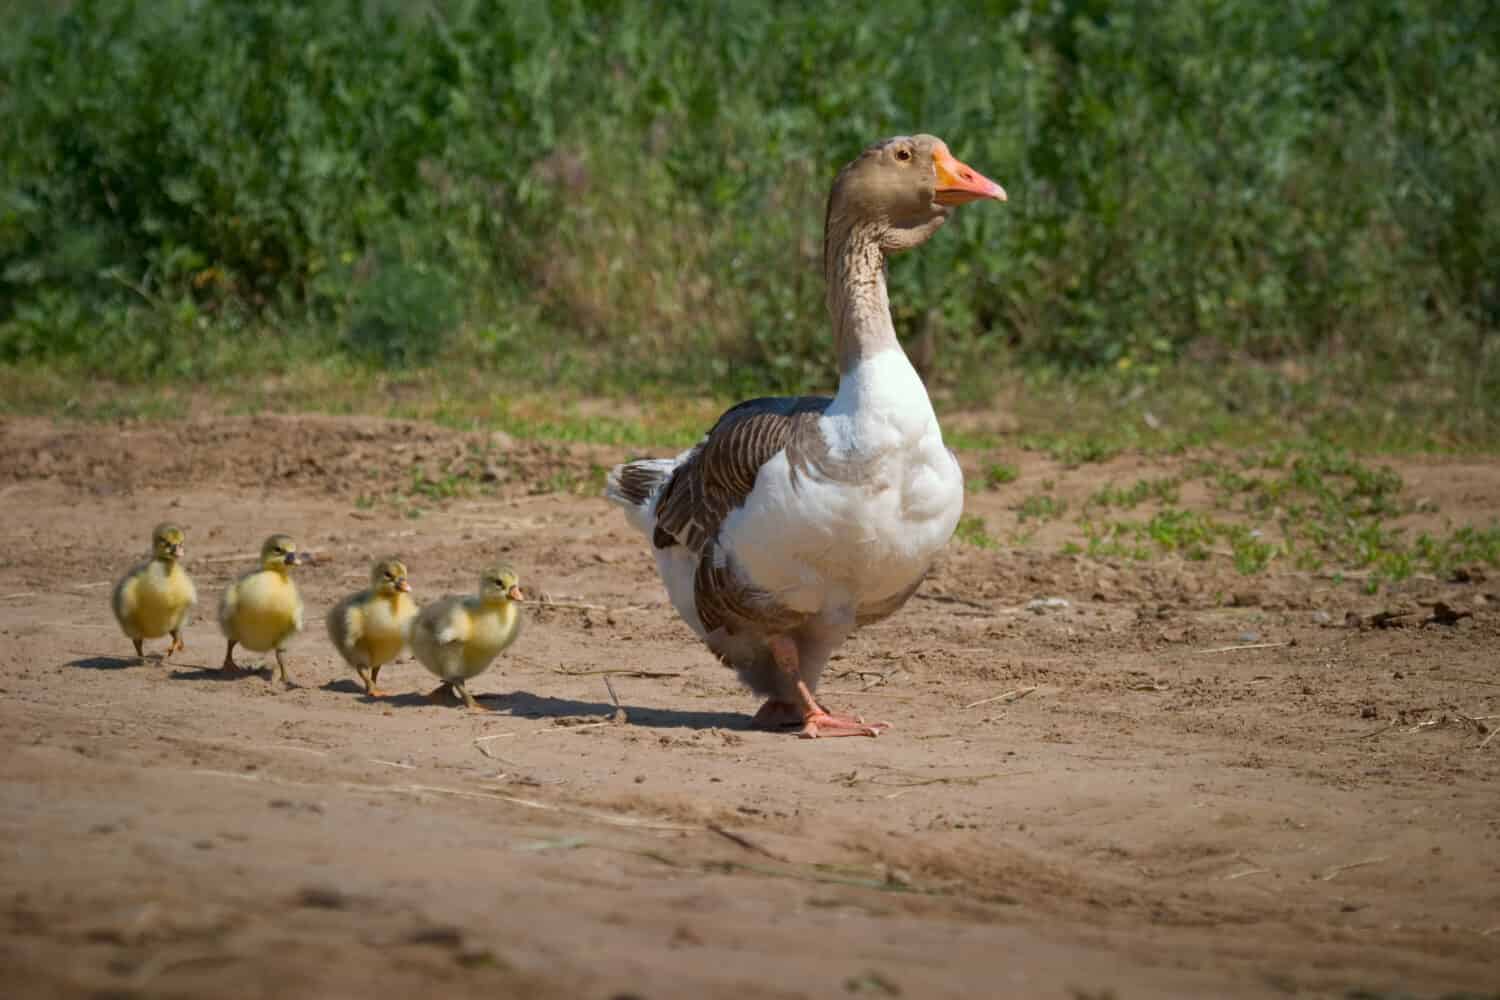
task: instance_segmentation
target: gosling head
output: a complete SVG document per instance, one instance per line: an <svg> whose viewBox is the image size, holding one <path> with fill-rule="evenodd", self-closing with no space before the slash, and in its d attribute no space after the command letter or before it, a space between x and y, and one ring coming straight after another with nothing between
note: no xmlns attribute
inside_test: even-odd
<svg viewBox="0 0 1500 1000"><path fill-rule="evenodd" d="M170 563L181 559L185 551L185 535L181 528L170 522L162 522L152 532L152 551L155 559Z"/></svg>
<svg viewBox="0 0 1500 1000"><path fill-rule="evenodd" d="M262 569L285 573L289 567L299 565L307 561L306 557L299 553L296 543L291 537L284 534L277 534L268 538L263 544L260 555Z"/></svg>
<svg viewBox="0 0 1500 1000"><path fill-rule="evenodd" d="M481 600L487 603L502 603L508 601L525 601L525 596L519 585L518 575L509 565L501 564L490 569L481 576L479 593Z"/></svg>
<svg viewBox="0 0 1500 1000"><path fill-rule="evenodd" d="M402 562L393 558L376 561L371 569L371 583L373 591L383 596L390 596L400 592L411 592L406 568Z"/></svg>

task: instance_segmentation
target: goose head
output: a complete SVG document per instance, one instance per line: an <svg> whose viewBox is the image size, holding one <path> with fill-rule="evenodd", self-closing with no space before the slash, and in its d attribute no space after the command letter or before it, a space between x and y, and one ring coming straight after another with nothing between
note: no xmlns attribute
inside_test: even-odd
<svg viewBox="0 0 1500 1000"><path fill-rule="evenodd" d="M839 242L854 230L865 230L886 254L910 249L926 241L941 226L954 206L981 199L1007 200L1004 188L954 157L944 140L928 134L892 137L872 144L841 170L833 184L827 208L826 230L829 243Z"/></svg>

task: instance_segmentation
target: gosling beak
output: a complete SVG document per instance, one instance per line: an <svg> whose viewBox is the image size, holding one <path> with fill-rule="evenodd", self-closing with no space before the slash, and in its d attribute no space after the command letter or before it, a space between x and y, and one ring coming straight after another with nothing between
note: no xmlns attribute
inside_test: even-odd
<svg viewBox="0 0 1500 1000"><path fill-rule="evenodd" d="M171 545L169 550L172 557L179 560L183 557L184 551L184 546L180 544Z"/></svg>
<svg viewBox="0 0 1500 1000"><path fill-rule="evenodd" d="M521 602L526 599L519 585L515 585L508 590L507 595L510 600Z"/></svg>
<svg viewBox="0 0 1500 1000"><path fill-rule="evenodd" d="M397 581L395 585L397 590L401 592L411 592L411 584L404 578Z"/></svg>
<svg viewBox="0 0 1500 1000"><path fill-rule="evenodd" d="M944 144L938 143L933 153L936 181L934 200L943 206L952 206L983 199L1007 200L1007 194L1001 186L955 158Z"/></svg>
<svg viewBox="0 0 1500 1000"><path fill-rule="evenodd" d="M290 552L285 557L284 561L286 565L293 566L299 565L306 562L306 558L297 552Z"/></svg>

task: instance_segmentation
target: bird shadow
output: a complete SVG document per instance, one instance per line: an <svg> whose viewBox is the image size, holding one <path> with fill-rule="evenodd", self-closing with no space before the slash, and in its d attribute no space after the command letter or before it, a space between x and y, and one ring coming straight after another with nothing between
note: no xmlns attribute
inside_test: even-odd
<svg viewBox="0 0 1500 1000"><path fill-rule="evenodd" d="M394 701L396 696L373 697L367 693L363 685L351 679L342 679L327 682L319 686L320 690L335 693L356 695L363 701L374 704L386 704ZM421 695L412 695L413 698L421 699Z"/></svg>
<svg viewBox="0 0 1500 1000"><path fill-rule="evenodd" d="M614 717L617 708L612 703L545 696L519 690L506 693L475 693L474 697L484 711L524 718L578 719L595 718L599 721L608 721ZM749 729L750 717L739 713L690 711L622 704L628 724L651 728L720 729ZM386 706L406 708L459 707L460 702L452 696L438 696L417 692L405 692L376 699L365 696L366 700ZM323 690L364 695L363 688L348 679L323 684Z"/></svg>
<svg viewBox="0 0 1500 1000"><path fill-rule="evenodd" d="M274 668L268 665L263 667L251 668L242 667L228 672L217 666L197 666L185 665L168 675L173 679L200 682L233 682L255 677L266 680L274 679Z"/></svg>
<svg viewBox="0 0 1500 1000"><path fill-rule="evenodd" d="M153 660L150 656L144 661L134 656L125 657L107 656L96 656L77 659L67 662L67 666L81 669L100 670L119 670L139 666L149 665Z"/></svg>

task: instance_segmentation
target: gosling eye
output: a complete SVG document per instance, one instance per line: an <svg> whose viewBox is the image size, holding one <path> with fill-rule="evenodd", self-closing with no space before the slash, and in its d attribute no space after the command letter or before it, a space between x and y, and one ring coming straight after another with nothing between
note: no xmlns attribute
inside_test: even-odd
<svg viewBox="0 0 1500 1000"><path fill-rule="evenodd" d="M910 161L912 158L911 150L905 147L902 147L897 149L895 156L898 161L905 162Z"/></svg>

